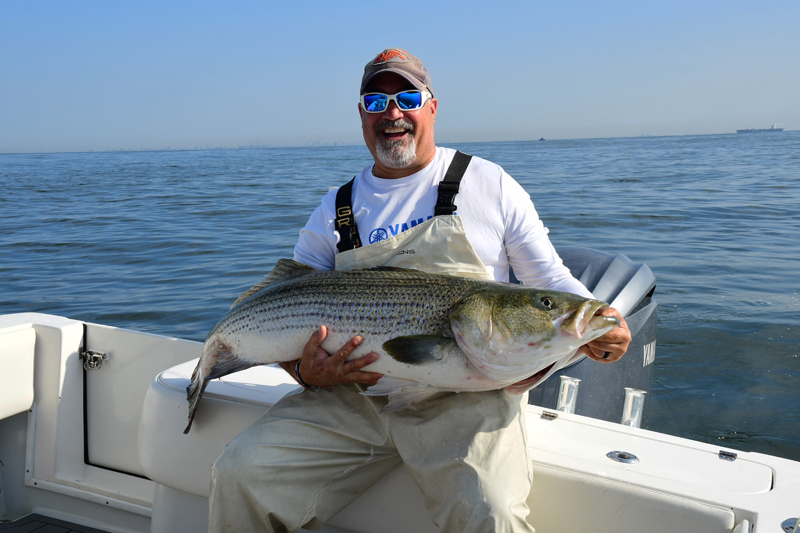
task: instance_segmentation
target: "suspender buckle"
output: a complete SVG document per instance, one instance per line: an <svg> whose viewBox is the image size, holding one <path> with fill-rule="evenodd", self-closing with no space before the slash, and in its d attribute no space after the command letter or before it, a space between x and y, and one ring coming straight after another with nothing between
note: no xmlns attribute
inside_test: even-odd
<svg viewBox="0 0 800 533"><path fill-rule="evenodd" d="M438 190L440 195L450 195L454 196L459 192L460 183L447 182L443 181L438 184Z"/></svg>

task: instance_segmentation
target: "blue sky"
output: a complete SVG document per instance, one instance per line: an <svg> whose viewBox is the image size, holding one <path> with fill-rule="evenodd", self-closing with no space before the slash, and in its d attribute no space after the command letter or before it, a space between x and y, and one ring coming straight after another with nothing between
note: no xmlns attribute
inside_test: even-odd
<svg viewBox="0 0 800 533"><path fill-rule="evenodd" d="M357 107L359 81L365 63L385 47L399 46L422 58L430 70L439 106L435 136L442 142L726 133L742 128L778 126L800 130L800 2L700 2L590 2L586 1L402 2L57 2L4 0L0 5L0 152L70 151L263 144L360 143Z"/></svg>

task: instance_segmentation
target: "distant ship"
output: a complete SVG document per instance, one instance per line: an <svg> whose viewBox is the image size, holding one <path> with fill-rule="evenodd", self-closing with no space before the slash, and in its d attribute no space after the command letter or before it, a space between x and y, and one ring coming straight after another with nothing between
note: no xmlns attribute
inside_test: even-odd
<svg viewBox="0 0 800 533"><path fill-rule="evenodd" d="M745 129L735 130L739 133L751 133L772 132L780 132L784 131L783 128L777 128L777 124L773 124L771 128L763 129Z"/></svg>

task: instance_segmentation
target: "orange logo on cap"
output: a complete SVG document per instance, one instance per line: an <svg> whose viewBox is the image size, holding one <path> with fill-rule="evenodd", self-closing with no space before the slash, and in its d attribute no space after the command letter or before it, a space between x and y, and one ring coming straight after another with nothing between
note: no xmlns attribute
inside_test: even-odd
<svg viewBox="0 0 800 533"><path fill-rule="evenodd" d="M402 54L406 53L405 50L387 50L378 55L374 61L375 65L386 62L393 58L397 57L404 61L407 61L408 57Z"/></svg>

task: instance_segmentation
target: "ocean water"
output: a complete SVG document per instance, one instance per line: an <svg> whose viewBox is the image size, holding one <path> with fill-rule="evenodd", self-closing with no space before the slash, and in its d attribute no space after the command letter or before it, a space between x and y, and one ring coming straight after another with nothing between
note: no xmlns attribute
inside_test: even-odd
<svg viewBox="0 0 800 533"><path fill-rule="evenodd" d="M530 194L555 246L585 246L619 254L649 265L658 281L655 297L659 304L658 340L649 428L744 451L755 451L800 460L800 131L778 134L726 135L460 144L454 147L501 164ZM364 146L205 151L32 154L0 154L0 313L39 312L200 341L238 294L262 278L279 258L291 256L297 234L330 185L342 185L371 160Z"/></svg>

